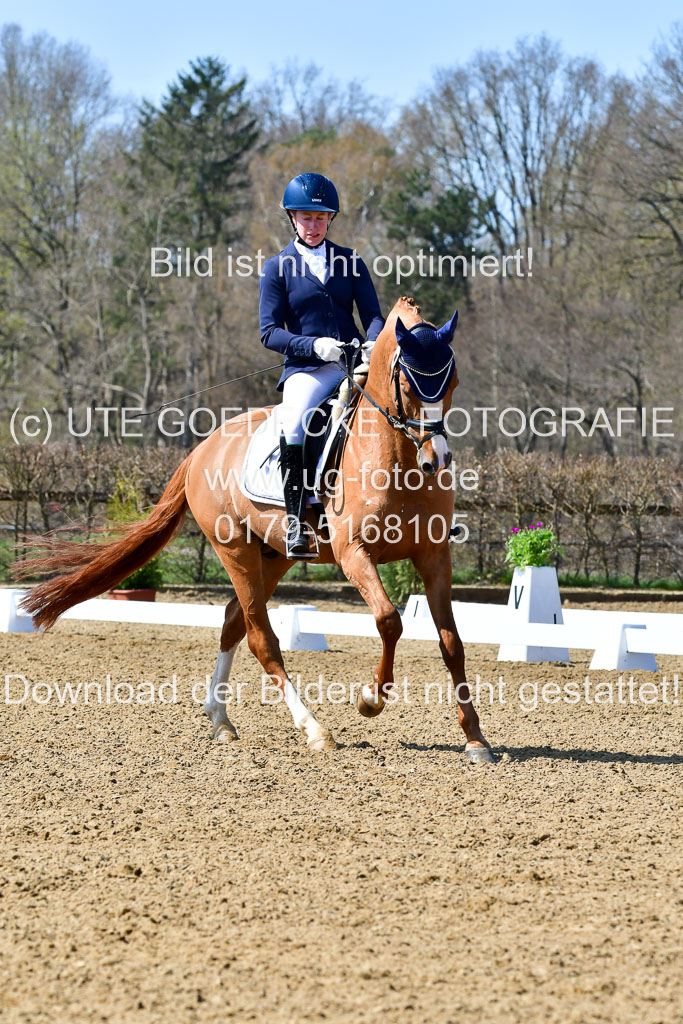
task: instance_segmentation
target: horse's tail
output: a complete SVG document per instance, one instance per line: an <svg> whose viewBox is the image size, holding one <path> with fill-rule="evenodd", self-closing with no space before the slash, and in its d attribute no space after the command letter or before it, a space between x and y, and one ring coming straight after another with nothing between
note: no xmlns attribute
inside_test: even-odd
<svg viewBox="0 0 683 1024"><path fill-rule="evenodd" d="M67 568L71 571L43 582L28 592L21 604L32 616L35 625L49 629L61 614L76 604L101 594L142 566L165 547L182 526L187 508L185 489L186 475L192 455L186 458L173 475L160 500L146 520L125 528L122 536L107 544L81 544L63 540L50 542L50 555L32 559L18 568L18 576L48 573Z"/></svg>

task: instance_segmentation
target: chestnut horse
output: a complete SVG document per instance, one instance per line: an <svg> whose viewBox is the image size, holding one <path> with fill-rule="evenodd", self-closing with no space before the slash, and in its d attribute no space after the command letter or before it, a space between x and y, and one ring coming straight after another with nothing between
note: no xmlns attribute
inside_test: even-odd
<svg viewBox="0 0 683 1024"><path fill-rule="evenodd" d="M451 564L448 534L454 512L450 474L441 474L451 461L442 420L458 381L449 344L457 317L438 331L423 321L413 299L401 297L390 314L372 353L366 386L349 421L339 472L323 500L328 532L308 518L318 537L320 563L337 563L370 607L382 641L382 654L371 683L362 687L357 705L362 716L373 717L381 713L392 685L394 652L402 630L401 617L383 589L377 564L411 558L424 583L429 607L439 634L440 651L457 690L458 718L466 739L465 752L471 761L495 761L482 733L466 682L463 647L456 628L451 607ZM237 596L227 605L217 661L205 706L216 741L236 740L237 732L227 716L224 697L235 651L246 633L249 648L282 694L311 751L334 749L337 745L329 732L304 705L287 675L277 637L268 619L267 603L292 561L286 557L283 510L252 502L239 489L239 477L253 429L271 413L265 409L232 418L206 438L180 465L148 519L128 529L121 538L105 545L67 545L34 565L45 571L70 568L69 572L41 583L28 593L23 603L38 624L49 628L63 611L110 588L161 550L181 528L188 505L228 573ZM416 394L416 381L438 377L413 359L417 343L413 328L430 328L439 354L446 352L451 366L443 369L440 401L426 402ZM217 489L216 478L228 483Z"/></svg>

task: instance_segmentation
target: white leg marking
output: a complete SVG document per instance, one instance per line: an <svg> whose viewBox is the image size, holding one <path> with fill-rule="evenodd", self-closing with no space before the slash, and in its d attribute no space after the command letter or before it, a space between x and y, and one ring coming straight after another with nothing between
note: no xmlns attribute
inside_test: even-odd
<svg viewBox="0 0 683 1024"><path fill-rule="evenodd" d="M213 728L213 738L225 741L238 738L236 730L228 718L226 711L226 703L229 695L229 691L227 686L237 645L227 651L220 651L218 657L212 678L210 688L204 706L205 714L211 719Z"/></svg>
<svg viewBox="0 0 683 1024"><path fill-rule="evenodd" d="M329 736L328 730L321 726L311 711L307 709L290 680L286 678L284 688L285 701L290 711L296 728L303 732L306 738L309 748L315 750L322 749Z"/></svg>
<svg viewBox="0 0 683 1024"><path fill-rule="evenodd" d="M361 693L362 699L367 705L374 706L380 704L381 700L379 693L379 686L376 695L374 688L368 684L365 684L362 688Z"/></svg>
<svg viewBox="0 0 683 1024"><path fill-rule="evenodd" d="M284 689L285 701L292 715L294 722L296 728L308 731L308 727L312 721L317 723L314 716L306 707L303 703L297 691L292 684L288 677L286 678Z"/></svg>

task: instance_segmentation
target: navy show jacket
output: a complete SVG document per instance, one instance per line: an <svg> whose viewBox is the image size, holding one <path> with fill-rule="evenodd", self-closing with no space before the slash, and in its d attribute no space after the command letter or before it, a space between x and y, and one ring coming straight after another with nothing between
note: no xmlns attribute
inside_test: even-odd
<svg viewBox="0 0 683 1024"><path fill-rule="evenodd" d="M352 249L340 246L325 239L329 277L324 284L310 271L292 240L281 253L265 261L260 282L260 299L259 308L261 339L266 348L285 354L285 365L278 386L280 391L285 380L293 373L316 369L323 364L313 350L314 341L321 337L331 337L347 342L361 335L353 319L353 305L355 301L367 340L375 340L385 323L367 266Z"/></svg>

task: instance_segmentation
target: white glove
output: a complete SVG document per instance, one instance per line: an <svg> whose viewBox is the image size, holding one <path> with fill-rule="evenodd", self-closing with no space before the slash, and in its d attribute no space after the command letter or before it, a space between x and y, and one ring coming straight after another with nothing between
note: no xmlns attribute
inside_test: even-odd
<svg viewBox="0 0 683 1024"><path fill-rule="evenodd" d="M362 348L362 362L367 364L370 360L371 355L375 345L375 340L368 340L363 343Z"/></svg>
<svg viewBox="0 0 683 1024"><path fill-rule="evenodd" d="M326 337L315 340L313 348L316 355L325 362L338 361L342 355L342 349L337 339Z"/></svg>

